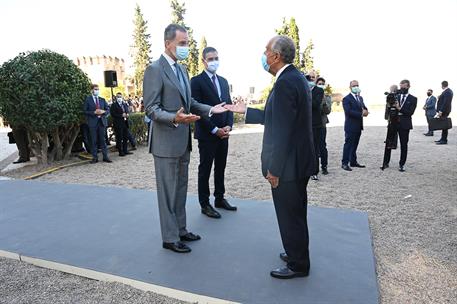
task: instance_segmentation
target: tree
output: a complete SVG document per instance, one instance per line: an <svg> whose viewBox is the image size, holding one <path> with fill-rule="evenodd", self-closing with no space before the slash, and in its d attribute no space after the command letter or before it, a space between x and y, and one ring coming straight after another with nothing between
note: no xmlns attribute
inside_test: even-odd
<svg viewBox="0 0 457 304"><path fill-rule="evenodd" d="M13 59L3 64L0 69L0 115L13 127L24 127L27 131L31 149L37 157L39 163L45 164L49 161L67 159L69 158L73 144L79 132L79 127L83 117L82 110L84 99L90 92L90 81L86 74L79 69L72 61L65 56L48 50L42 50L37 52L21 53Z"/></svg>
<svg viewBox="0 0 457 304"><path fill-rule="evenodd" d="M150 54L151 50L151 43L149 42L150 36L147 32L147 22L144 18L138 3L135 8L134 19L133 45L131 47L131 55L133 59L134 71L134 80L135 94L139 96L142 95L144 73L151 60Z"/></svg>
<svg viewBox="0 0 457 304"><path fill-rule="evenodd" d="M204 69L204 65L202 61L203 57L203 51L207 46L207 42L205 37L203 36L200 43L199 60L198 65L199 63L199 67L198 69L200 74Z"/></svg>
<svg viewBox="0 0 457 304"><path fill-rule="evenodd" d="M311 39L310 39L302 55L301 64L301 65L303 68L303 72L307 73L315 69L314 66L314 59L311 53L314 48L314 45Z"/></svg>
<svg viewBox="0 0 457 304"><path fill-rule="evenodd" d="M300 44L299 29L297 25L294 17L291 17L288 23L284 17L283 19L283 23L281 27L282 28L276 29L276 33L279 35L284 35L289 37L294 41L296 49L295 48L295 52L294 65L300 70L302 70L301 62L300 57L301 53L300 52Z"/></svg>
<svg viewBox="0 0 457 304"><path fill-rule="evenodd" d="M197 43L193 37L193 30L185 24L184 20L184 16L186 12L185 3L180 3L179 0L171 0L170 5L172 9L172 23L178 24L186 28L188 33L189 43L189 55L187 59L182 61L182 62L187 68L190 77L197 75L199 70L199 60L198 62L199 55Z"/></svg>

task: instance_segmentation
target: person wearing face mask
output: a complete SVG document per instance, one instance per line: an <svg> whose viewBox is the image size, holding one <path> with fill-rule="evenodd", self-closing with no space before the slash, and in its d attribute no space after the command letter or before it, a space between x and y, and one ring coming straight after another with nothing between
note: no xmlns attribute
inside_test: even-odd
<svg viewBox="0 0 457 304"><path fill-rule="evenodd" d="M129 116L128 105L124 101L121 93L117 93L114 101L110 108L110 113L113 118L113 125L115 133L116 139L116 146L121 157L125 156L132 153L128 151L128 136L129 120Z"/></svg>
<svg viewBox="0 0 457 304"><path fill-rule="evenodd" d="M410 84L409 80L405 80L400 81L400 86L398 100L395 104L395 106L398 111L398 125L396 131L400 140L400 146L401 150L400 157L399 166L398 170L401 172L405 172L405 165L407 158L409 135L411 129L413 129L412 120L412 115L414 114L417 104L417 98L409 93ZM389 167L389 164L391 156L391 149L386 149L385 151L383 165L381 169Z"/></svg>
<svg viewBox="0 0 457 304"><path fill-rule="evenodd" d="M324 90L316 85L317 76L315 71L310 71L306 76L307 81L310 88L312 97L312 116L313 138L314 146L315 150L316 164L317 168L319 168L320 144L320 139L323 126L321 113L322 109L322 104L324 97ZM317 173L310 178L313 180L318 180L318 176Z"/></svg>
<svg viewBox="0 0 457 304"><path fill-rule="evenodd" d="M426 136L434 136L433 132L430 128L430 121L436 114L436 98L433 94L433 90L430 88L427 92L427 98L423 107L423 109L425 112L426 117L428 125L428 132L423 134Z"/></svg>
<svg viewBox="0 0 457 304"><path fill-rule="evenodd" d="M265 126L261 155L262 173L270 184L282 242L285 252L279 255L280 259L287 263L285 267L281 267L270 272L271 277L282 279L288 279L308 276L310 271L309 240L307 220L307 187L310 176L316 174L316 167L312 128L312 105L310 88L305 78L293 64L295 53L295 45L292 39L286 36L275 36L268 43L262 58L262 65L265 70L277 78L267 100L264 110L247 108L245 104L228 105L224 106L234 112L245 114L246 123L255 124L261 124Z"/></svg>
<svg viewBox="0 0 457 304"><path fill-rule="evenodd" d="M198 169L198 195L202 213L211 218L221 218L220 213L213 208L210 203L210 195L209 180L211 173L211 169L214 162L214 195L215 199L214 203L215 207L233 211L237 210L236 206L231 206L224 197L225 192L224 179L228 150L228 143L229 135L233 125L233 113L229 112L218 115L213 115L211 118L201 119L195 123L195 131L194 135L198 142L200 161ZM191 79L191 87L192 97L197 100L201 100L202 103L212 106L225 102L231 104L231 99L228 81L216 73L219 66L219 59L217 50L212 47L206 47L202 53L202 60L205 68L203 72Z"/></svg>
<svg viewBox="0 0 457 304"><path fill-rule="evenodd" d="M212 107L198 102L191 95L191 88L186 68L177 62L186 59L189 53L189 40L187 31L183 26L176 24L169 24L164 31L164 40L165 50L159 59L150 64L145 71L143 85L143 98L146 115L153 121L150 125L149 152L153 154L157 187L157 193L163 248L180 253L186 253L191 252L191 248L183 242L199 241L201 237L187 230L186 223L186 204L188 180L188 169L192 145L190 124L202 118L207 118L227 111L222 103Z"/></svg>
<svg viewBox="0 0 457 304"><path fill-rule="evenodd" d="M113 161L109 160L107 147L105 139L105 132L108 125L107 116L109 108L108 104L105 99L99 96L100 93L98 84L92 84L91 87L92 94L86 98L84 105L84 111L87 123L89 130L91 142L91 152L93 157L90 163L98 163L98 157L97 155L98 151L98 147L100 147L102 151L103 157L103 162L111 163Z"/></svg>
<svg viewBox="0 0 457 304"><path fill-rule="evenodd" d="M368 116L368 110L364 103L363 99L360 95L359 81L355 80L350 82L350 88L351 92L343 98L343 107L345 115L345 122L344 126L345 136L345 140L343 149L342 168L347 171L352 171L351 167L362 168L366 167L357 162L357 150L363 127L363 118Z"/></svg>
<svg viewBox="0 0 457 304"><path fill-rule="evenodd" d="M324 96L321 107L321 111L322 125L320 137L319 152L319 156L321 160L321 164L322 174L327 175L329 170L327 168L328 164L328 152L326 144L326 137L327 133L326 126L329 122L328 116L331 112L332 100L330 95L325 94L325 82L326 84L325 78L319 77L316 82L317 87L321 88L324 92Z"/></svg>
<svg viewBox="0 0 457 304"><path fill-rule="evenodd" d="M437 104L437 113L435 117L438 118L447 118L449 115L451 111L451 105L453 97L453 92L448 86L448 81L444 81L441 83L443 91L441 95L439 96ZM440 140L436 141L436 144L440 145L445 144L447 144L448 133L448 129L444 129L443 128L442 133Z"/></svg>

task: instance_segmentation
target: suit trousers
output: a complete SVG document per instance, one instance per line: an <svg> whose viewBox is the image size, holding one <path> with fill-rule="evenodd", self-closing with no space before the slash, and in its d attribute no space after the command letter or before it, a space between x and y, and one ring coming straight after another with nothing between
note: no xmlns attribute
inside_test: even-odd
<svg viewBox="0 0 457 304"><path fill-rule="evenodd" d="M322 129L321 127L320 138L320 142L319 149L320 153L321 165L322 168L326 168L328 164L328 152L326 144L326 140L327 130L325 126Z"/></svg>
<svg viewBox="0 0 457 304"><path fill-rule="evenodd" d="M200 159L198 170L198 191L199 201L203 208L203 206L208 204L210 195L209 180L213 163L214 161L214 196L216 200L220 200L224 198L225 190L224 180L228 149L228 139L218 139L216 140L211 140L207 141L199 140L198 143Z"/></svg>
<svg viewBox="0 0 457 304"><path fill-rule="evenodd" d="M433 134L433 132L434 131L430 130L430 122L433 117L434 116L426 116L427 121L428 125L428 133Z"/></svg>
<svg viewBox="0 0 457 304"><path fill-rule="evenodd" d="M107 145L106 142L105 137L106 129L102 122L100 117L95 127L89 127L89 129L91 140L92 145L91 146L91 150L93 158L96 159L98 158L97 153L98 155L98 147L100 146L103 155L103 159L108 159Z"/></svg>
<svg viewBox="0 0 457 304"><path fill-rule="evenodd" d="M114 123L114 127L116 138L116 147L120 155L121 154L126 154L128 151L128 133L127 122L122 121L124 122L116 122Z"/></svg>
<svg viewBox="0 0 457 304"><path fill-rule="evenodd" d="M312 128L313 134L313 139L315 154L315 160L317 171L318 173L319 165L320 148L321 132L321 127L317 128Z"/></svg>
<svg viewBox="0 0 457 304"><path fill-rule="evenodd" d="M357 132L345 132L345 141L343 149L343 154L342 163L343 165L347 165L349 163L354 166L357 162L357 155L356 153L361 135L361 131Z"/></svg>
<svg viewBox="0 0 457 304"><path fill-rule="evenodd" d="M400 157L399 166L404 166L406 162L407 158L408 148L409 136L410 130L408 129L402 129L400 128L396 131L398 132L398 136L400 140L400 146L401 150ZM391 157L391 149L385 149L383 164L389 164Z"/></svg>
<svg viewBox="0 0 457 304"><path fill-rule="evenodd" d="M186 150L185 154L180 157L175 158L161 157L154 156L154 160L156 179L159 213L162 237L163 242L171 243L179 241L179 236L187 235L186 224L186 205L188 181L188 168L190 160L190 151Z"/></svg>
<svg viewBox="0 0 457 304"><path fill-rule="evenodd" d="M288 267L293 270L298 271L308 271L310 267L309 248L309 238L307 220L307 188L309 177L304 178L306 179L287 182L279 181L279 186L272 190L272 194L278 223L283 246L289 258Z"/></svg>

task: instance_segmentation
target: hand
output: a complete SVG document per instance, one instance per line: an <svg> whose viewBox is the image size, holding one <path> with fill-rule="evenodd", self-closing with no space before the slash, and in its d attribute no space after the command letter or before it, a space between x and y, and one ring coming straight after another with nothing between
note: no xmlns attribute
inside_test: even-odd
<svg viewBox="0 0 457 304"><path fill-rule="evenodd" d="M126 118L128 116L126 115L128 114L124 113L123 112L122 117Z"/></svg>
<svg viewBox="0 0 457 304"><path fill-rule="evenodd" d="M238 102L240 103L232 104L226 104L225 107L227 110L236 113L245 114L247 109L245 104L242 102Z"/></svg>
<svg viewBox="0 0 457 304"><path fill-rule="evenodd" d="M274 189L278 187L279 185L279 177L276 177L274 176L268 171L266 178L269 182L270 183L272 188Z"/></svg>
<svg viewBox="0 0 457 304"><path fill-rule="evenodd" d="M94 113L97 115L101 115L105 113L105 110L100 109L96 109Z"/></svg>
<svg viewBox="0 0 457 304"><path fill-rule="evenodd" d="M232 128L229 126L225 126L223 129L227 132L231 132Z"/></svg>
<svg viewBox="0 0 457 304"><path fill-rule="evenodd" d="M369 113L368 110L364 109L362 113L363 117L367 117Z"/></svg>
<svg viewBox="0 0 457 304"><path fill-rule="evenodd" d="M192 114L186 114L184 113L184 109L181 107L176 114L176 115L173 122L177 124L189 124L196 121L200 119L200 116L199 116Z"/></svg>
<svg viewBox="0 0 457 304"><path fill-rule="evenodd" d="M216 134L219 138L224 139L229 137L229 132L227 131L223 128L218 128L217 132L216 133Z"/></svg>
<svg viewBox="0 0 457 304"><path fill-rule="evenodd" d="M219 104L211 108L211 113L214 114L218 114L223 113L229 111L223 106L225 106L225 102L220 104Z"/></svg>
<svg viewBox="0 0 457 304"><path fill-rule="evenodd" d="M398 100L395 104L396 109L399 110L401 109L400 104L399 106Z"/></svg>

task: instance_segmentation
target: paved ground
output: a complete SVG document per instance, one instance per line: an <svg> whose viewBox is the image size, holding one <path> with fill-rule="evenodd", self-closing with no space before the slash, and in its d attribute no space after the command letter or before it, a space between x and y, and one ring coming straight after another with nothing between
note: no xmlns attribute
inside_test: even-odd
<svg viewBox="0 0 457 304"><path fill-rule="evenodd" d="M359 161L367 165L367 169L355 169L352 173L339 169L342 146L343 131L341 127L328 128L329 164L330 175L322 177L319 182L311 182L309 188L309 200L312 205L357 209L368 212L373 238L382 303L456 303L457 295L457 205L456 201L457 187L457 137L454 130L450 131L449 146L435 146L432 138L423 136L424 127L416 127L410 137L410 149L407 165L407 172L401 173L395 169L399 158L399 150L392 153L392 168L382 172L378 168L382 162L383 144L386 127L367 127L362 136L359 151ZM148 297L150 302L162 303L163 299L122 286L95 282L2 259L0 265L0 303L8 296L6 303L50 303L49 298L56 303L71 303L75 302L90 303L122 303L124 297L132 296L128 303L141 303ZM144 189L155 189L155 185L152 156L142 147L132 156L121 159L113 155L114 163L89 165L70 168L42 177L41 180L56 182L97 184ZM262 133L232 135L231 140L227 176L227 195L232 197L270 200L271 195L268 185L260 174L260 163L259 156ZM198 152L193 151L190 169L189 192L196 193L197 180ZM7 174L12 177L22 177L31 173L29 167Z"/></svg>

